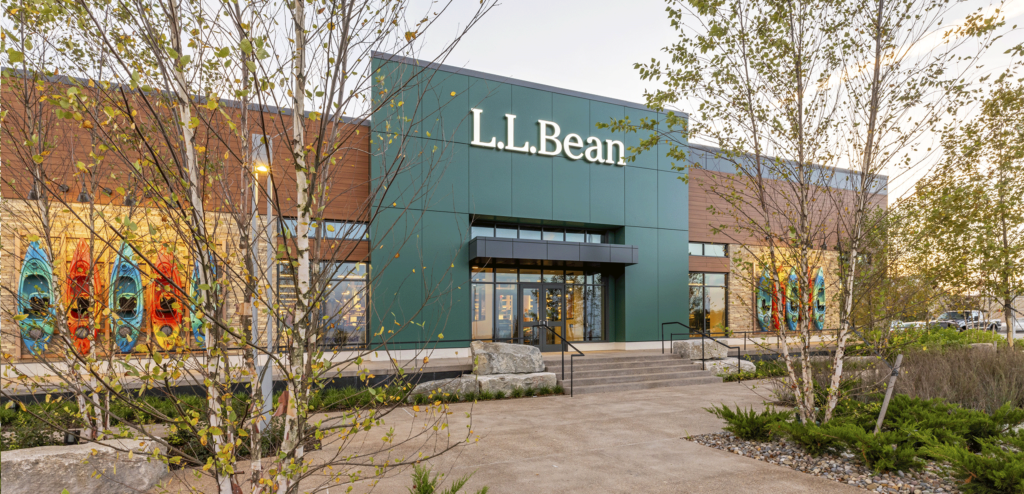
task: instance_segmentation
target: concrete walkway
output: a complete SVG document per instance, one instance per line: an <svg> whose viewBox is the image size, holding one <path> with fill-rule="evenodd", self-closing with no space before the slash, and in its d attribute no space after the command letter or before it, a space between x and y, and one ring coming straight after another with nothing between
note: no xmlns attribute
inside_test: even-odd
<svg viewBox="0 0 1024 494"><path fill-rule="evenodd" d="M769 493L773 492L854 493L863 490L689 442L682 437L719 431L723 423L702 408L721 403L760 407L767 389L750 389L737 383L714 384L606 394L528 398L453 405L448 425L456 442L465 438L468 425L479 439L425 463L449 478L475 473L465 492L471 494L484 485L493 493L677 493ZM385 428L376 428L363 439L346 445L345 454L379 447L381 435L393 426L398 440L414 437L407 445L399 447L401 455L413 459L417 451L429 451L438 446L433 435L417 437L426 422L425 413L403 408L387 416ZM405 493L410 485L411 468L393 470L377 484L357 483L353 492ZM185 490L181 480L202 491L204 487L180 474L168 487L171 492ZM337 441L309 454L322 457L338 452ZM315 479L303 488L310 490L330 484L314 484ZM345 492L346 486L332 485L329 492Z"/></svg>

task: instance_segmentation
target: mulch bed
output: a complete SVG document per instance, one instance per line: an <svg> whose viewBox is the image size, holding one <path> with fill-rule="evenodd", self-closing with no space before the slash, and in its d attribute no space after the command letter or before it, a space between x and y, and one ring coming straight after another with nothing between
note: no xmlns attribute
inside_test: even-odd
<svg viewBox="0 0 1024 494"><path fill-rule="evenodd" d="M742 440L728 432L686 437L685 439L710 447L774 464L788 467L795 470L876 492L887 493L959 493L957 486L958 481L944 474L941 465L929 461L923 470L905 473L901 471L889 473L877 474L858 461L854 455L845 452L839 456L827 455L816 457L807 454L795 443L781 439L765 442L755 442Z"/></svg>

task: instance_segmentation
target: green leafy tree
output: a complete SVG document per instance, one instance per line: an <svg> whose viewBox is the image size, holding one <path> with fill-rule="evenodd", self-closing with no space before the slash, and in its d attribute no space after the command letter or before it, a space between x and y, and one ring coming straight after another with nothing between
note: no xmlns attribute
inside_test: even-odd
<svg viewBox="0 0 1024 494"><path fill-rule="evenodd" d="M927 178L918 183L915 194L920 206L917 228L921 231L931 231L937 234L923 237L917 248L917 261L922 270L954 291L978 293L996 300L1002 308L1009 344L1013 346L1016 315L1013 306L1014 299L1024 293L1024 159L1024 86L1001 78L990 95L982 104L977 118L957 128L948 129L943 136L944 159Z"/></svg>
<svg viewBox="0 0 1024 494"><path fill-rule="evenodd" d="M767 270L775 286L784 286L779 269L794 269L798 288L786 298L796 301L798 346L794 356L784 344L781 348L802 421L829 420L838 402L846 345L857 332L851 319L859 289L858 280L880 190L883 171L910 162L910 152L921 137L970 97L966 78L975 68L976 56L992 45L1004 20L977 11L953 26L942 25L957 3L940 0L814 0L790 2L763 0L668 0L668 20L679 33L678 40L664 49L665 59L635 64L643 80L657 81L661 87L646 95L648 107L663 114L656 119L612 121L611 126L647 134L631 152L656 151L670 156L691 182L700 175L703 187L722 201L709 209L723 219L712 226L715 232L743 246L741 255L751 280ZM808 287L809 267L825 265L823 251L838 246L838 280L833 284L839 325L831 361L832 374L825 407L815 408L809 362L811 345ZM696 174L688 141L696 139L712 143L721 149L714 158L727 161L735 171L722 174ZM934 43L936 33L943 33L945 43ZM678 109L692 109L692 120ZM775 302L782 308L781 292ZM838 166L855 173L838 172Z"/></svg>

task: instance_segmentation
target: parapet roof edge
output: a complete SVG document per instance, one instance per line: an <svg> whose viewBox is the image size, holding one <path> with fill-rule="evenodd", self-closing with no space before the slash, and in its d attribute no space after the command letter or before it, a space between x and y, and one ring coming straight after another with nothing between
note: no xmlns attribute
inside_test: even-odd
<svg viewBox="0 0 1024 494"><path fill-rule="evenodd" d="M652 111L646 105L628 101L542 84L459 67L382 52L372 51L370 57L417 66L427 69L437 70L489 80L501 83L506 83L543 91L556 93L611 104L647 111ZM687 116L686 112L680 112Z"/></svg>
<svg viewBox="0 0 1024 494"><path fill-rule="evenodd" d="M718 153L722 148L701 144L691 143L687 143L687 147L695 148L704 151ZM856 174L860 172L853 170L836 167L813 164L812 166L821 169L826 169ZM886 183L888 182L888 175L876 174L877 177L885 179Z"/></svg>
<svg viewBox="0 0 1024 494"><path fill-rule="evenodd" d="M64 75L44 75L40 77L48 82L69 85L79 85L84 86L88 84L89 79ZM292 109L284 108L273 105L261 105L257 103L250 103L247 108L252 111L261 111L288 116L292 115ZM344 123L370 127L370 117L350 117L342 114L341 118ZM0 67L0 75L10 75L25 78L30 74L26 70L7 67ZM218 103L231 108L242 109L241 101L231 99L219 98ZM206 103L207 98L202 96L192 96L196 103L201 105ZM303 116L308 117L315 111L305 111ZM112 87L119 87L121 83L111 82ZM166 92L160 89L161 93Z"/></svg>

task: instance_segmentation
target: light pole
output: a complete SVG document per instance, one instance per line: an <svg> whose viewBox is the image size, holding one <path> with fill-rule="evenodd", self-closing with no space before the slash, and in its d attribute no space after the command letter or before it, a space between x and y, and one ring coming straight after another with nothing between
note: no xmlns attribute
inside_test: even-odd
<svg viewBox="0 0 1024 494"><path fill-rule="evenodd" d="M276 304L276 285L277 273L274 262L277 239L277 229L273 211L273 176L270 170L269 161L265 163L258 162L254 168L257 173L267 173L266 196L266 214L264 226L266 234L265 239L265 259L264 274L267 285L265 293L268 314L265 327L266 347L267 355L257 361L262 360L262 364L257 364L258 377L261 381L261 387L263 398L263 402L260 426L261 431L269 422L272 405L273 370L269 356L275 353L274 332ZM256 338L256 312L254 306L252 319L254 344L259 341ZM258 215L256 204L254 203L254 216ZM266 142L267 155L269 158L269 142ZM257 181L254 179L254 189L257 188ZM255 271L256 262L255 255L253 265ZM258 355L259 351L254 348L254 353ZM257 192L254 190L254 202Z"/></svg>
<svg viewBox="0 0 1024 494"><path fill-rule="evenodd" d="M253 357L257 375L253 379L259 379L262 393L262 407L260 415L259 427L262 432L268 424L272 406L273 369L270 358L274 351L274 312L276 301L276 273L273 269L273 260L276 249L276 230L274 223L272 204L273 200L273 176L270 169L270 145L269 138L262 136L254 137L254 145L255 149L253 163L252 198L250 222L250 255L252 274L255 281L259 260L257 244L259 233L257 226L259 195L259 174L265 173L267 177L266 194L267 214L264 222L266 249L264 273L267 286L265 293L268 311L264 334L266 338L266 354L262 355L257 346L259 341L256 283L252 283L254 292L251 303L251 334L253 345Z"/></svg>

